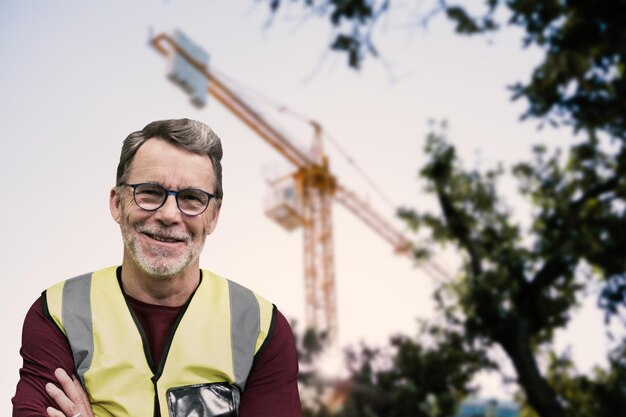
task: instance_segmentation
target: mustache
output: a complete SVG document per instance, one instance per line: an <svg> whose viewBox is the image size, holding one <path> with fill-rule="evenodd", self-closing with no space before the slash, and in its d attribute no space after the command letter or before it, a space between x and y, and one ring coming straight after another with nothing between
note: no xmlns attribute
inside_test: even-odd
<svg viewBox="0 0 626 417"><path fill-rule="evenodd" d="M172 239L186 241L191 239L191 234L184 230L179 230L163 228L156 225L139 225L135 227L137 232L158 236L159 238Z"/></svg>

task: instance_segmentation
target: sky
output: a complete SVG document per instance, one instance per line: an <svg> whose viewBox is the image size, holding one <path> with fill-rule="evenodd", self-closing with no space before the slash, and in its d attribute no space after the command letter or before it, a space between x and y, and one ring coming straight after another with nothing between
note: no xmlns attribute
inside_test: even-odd
<svg viewBox="0 0 626 417"><path fill-rule="evenodd" d="M344 152L325 142L332 171L345 186L362 197L401 231L407 230L394 214L394 206L436 211L436 205L416 176L425 159L422 150L429 120L448 120L450 137L467 167L487 168L499 162L510 164L528 156L531 144L563 145L576 139L567 130L537 130L536 123L518 121L525 103L511 101L507 85L525 79L540 58L539 51L521 49L521 33L510 28L488 38L463 38L453 35L451 26L439 17L424 28L418 25L422 2L398 1L392 14L379 22L374 39L383 57L367 60L361 72L347 68L345 56L327 51L333 35L328 23L288 3L272 20L267 3L253 0L84 1L0 1L0 122L2 127L0 165L2 231L0 250L3 258L5 290L0 295L0 310L7 319L1 349L0 414L8 416L21 362L19 351L23 316L45 288L61 280L119 263L123 250L118 228L109 215L108 200L123 138L154 120L187 117L206 122L222 138L225 199L216 231L208 240L201 258L202 266L251 288L275 303L301 330L304 319L304 304L301 230L288 233L264 215L271 176L291 171L283 157L212 98L204 109L193 108L186 93L166 79L168 61L147 44L150 34L181 30L209 53L211 70L310 119L318 121ZM434 312L430 297L434 284L430 277L406 258L395 255L389 245L347 210L336 204L332 207L340 346L354 346L362 341L381 345L394 333L416 334L418 318L429 318ZM608 346L602 327L602 316L594 310L592 297L556 339L561 350L569 348L582 371L602 363ZM310 146L313 132L284 115L274 119L302 149ZM493 376L479 379L484 395L511 395ZM515 196L513 183L506 179L503 187L517 216L524 219L525 207ZM460 255L449 250L434 259L453 274ZM354 163L386 194L383 199L354 168ZM258 101L259 111L270 111Z"/></svg>

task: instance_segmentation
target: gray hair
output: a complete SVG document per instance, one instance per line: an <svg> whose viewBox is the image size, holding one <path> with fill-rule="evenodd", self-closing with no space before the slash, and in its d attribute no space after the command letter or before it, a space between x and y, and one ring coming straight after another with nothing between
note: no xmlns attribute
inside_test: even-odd
<svg viewBox="0 0 626 417"><path fill-rule="evenodd" d="M219 200L223 197L221 160L223 153L220 138L206 125L198 121L187 119L174 119L168 120L155 121L147 125L140 131L134 132L127 136L123 143L120 159L117 169L116 184L118 186L125 182L135 156L139 148L147 141L152 138L158 138L180 148L199 155L207 155L210 159L214 172L216 189L213 191Z"/></svg>

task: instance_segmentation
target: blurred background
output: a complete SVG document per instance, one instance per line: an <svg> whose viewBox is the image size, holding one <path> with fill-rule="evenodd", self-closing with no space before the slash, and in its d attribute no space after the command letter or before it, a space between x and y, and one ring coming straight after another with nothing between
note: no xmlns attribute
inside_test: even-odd
<svg viewBox="0 0 626 417"><path fill-rule="evenodd" d="M153 35L181 30L209 54L208 68L307 154L315 140L310 120L323 127L322 141L332 175L367 207L412 241L421 240L397 214L400 207L441 215L436 195L426 192L430 179L418 175L434 156L423 152L428 137L447 137L464 169L483 172L502 164L507 170L497 184L497 192L507 204L511 222L530 228L538 209L521 196L508 168L519 161L532 159L532 145L543 144L548 150L584 142L589 137L567 126L538 128L542 120L519 121L529 104L523 100L511 101L511 84L527 81L545 57L545 46L522 46L527 33L521 26L505 25L513 12L503 6L490 16L504 23L500 30L471 37L454 32L465 21L448 10L432 14L442 2L398 1L385 10L385 2L364 2L381 11L370 34L379 56L364 51L363 59L350 63L350 38L337 38L342 33L355 34L350 18L335 26L328 20L336 2L323 2L312 8L299 1L212 0L23 2L0 0L0 107L2 151L0 157L3 277L5 284L0 305L6 319L0 381L0 414L9 415L21 360L19 353L22 319L44 288L69 277L119 263L123 252L119 232L107 209L123 138L153 120L184 117L205 121L222 138L225 196L217 231L208 239L200 264L266 296L291 320L308 362L302 364L307 376L303 396L313 413L330 413L348 405L355 381L329 393L326 388L363 372L363 363L375 364L369 374L398 366L394 354L424 339L426 346L437 346L437 333L420 340L420 321L442 324L442 313L432 294L442 283L409 256L395 254L393 246L342 204L333 203L331 216L336 294L337 340L321 355L304 332L306 321L302 230L286 231L265 215L272 193L270 181L293 172L292 164L210 95L204 108L195 107L186 93L166 77L171 63L148 43ZM577 375L592 375L594 367L609 369L607 356L621 336L607 338L604 311L597 307L604 275L590 279L568 298L567 319L549 326L549 335L540 334L538 361L544 375L550 366L550 354L571 359ZM492 364L463 371L476 391L455 388L454 401L474 398L524 402L512 362L498 343L486 343L484 333L478 338ZM454 242L443 247L428 244L432 259L451 280L463 279L467 252ZM436 391L419 393L423 415L447 415ZM607 152L617 152L620 132L599 132ZM481 8L469 11L478 16L486 10L483 2L465 2ZM395 334L407 343L389 344ZM349 367L344 359L345 348L351 352ZM324 409L333 397L332 410ZM322 381L320 390L311 380Z"/></svg>

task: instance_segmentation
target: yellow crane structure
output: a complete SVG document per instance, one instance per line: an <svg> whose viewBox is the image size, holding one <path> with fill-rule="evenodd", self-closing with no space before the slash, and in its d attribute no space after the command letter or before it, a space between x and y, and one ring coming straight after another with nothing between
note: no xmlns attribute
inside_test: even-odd
<svg viewBox="0 0 626 417"><path fill-rule="evenodd" d="M291 163L295 169L291 175L273 182L274 192L274 203L267 207L266 214L284 228L291 231L299 227L303 227L304 255L304 274L306 305L305 317L307 326L326 331L328 339L332 344L337 339L337 306L333 249L333 231L331 219L332 201L337 201L358 217L383 238L389 242L397 253L409 254L411 245L408 240L365 202L339 182L329 169L328 158L322 147L322 129L318 123L309 121L314 129L314 142L310 152L304 152L221 79L208 66L208 54L178 30L172 36L162 33L150 38L150 44L170 60L168 77L190 94L192 103L198 107L205 106L207 92L221 103Z"/></svg>

